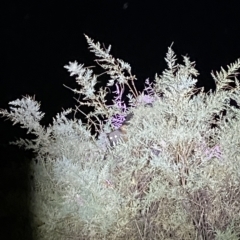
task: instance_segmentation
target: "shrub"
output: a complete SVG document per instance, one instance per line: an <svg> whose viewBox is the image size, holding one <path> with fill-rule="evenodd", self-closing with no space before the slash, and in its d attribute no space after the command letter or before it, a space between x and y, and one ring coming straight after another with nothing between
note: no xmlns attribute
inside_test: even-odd
<svg viewBox="0 0 240 240"><path fill-rule="evenodd" d="M240 88L236 78L240 60L228 66L228 69L212 74L216 84L216 91L205 93L203 89L196 89L198 71L188 57L183 56L183 64L177 64L177 59L170 45L166 56L167 68L161 75L156 75L153 84L147 80L143 92L137 91L135 85L136 77L132 75L130 65L119 59L115 59L110 53L111 46L107 49L102 49L99 43L95 43L86 36L90 49L97 56L96 62L111 76L106 86L116 86L112 105L106 105L107 87L96 89L97 77L90 68L72 61L65 67L81 87L72 91L85 97L77 100L78 104L74 110L83 113L87 120L86 126L78 119L69 120L66 116L72 109L61 112L46 129L38 123L44 115L39 109L40 105L30 96L10 102L10 111L0 110L1 115L7 117L36 136L34 140L20 139L13 144L33 150L36 154L36 159L30 163L34 178L31 184L30 205L33 232L36 239L200 239L239 239L240 234L239 171L239 138L240 134L239 109L232 106L229 101L233 100L239 105ZM108 133L119 130L124 126L125 131L122 140L116 141L111 148ZM81 106L94 107L93 111L87 114L82 112ZM127 103L122 101L125 88L129 90ZM95 130L96 134L91 135L91 129Z"/></svg>

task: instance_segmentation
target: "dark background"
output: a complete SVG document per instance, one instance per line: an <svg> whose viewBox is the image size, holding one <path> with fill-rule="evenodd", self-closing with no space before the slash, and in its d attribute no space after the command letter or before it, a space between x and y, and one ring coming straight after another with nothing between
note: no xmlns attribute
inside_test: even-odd
<svg viewBox="0 0 240 240"><path fill-rule="evenodd" d="M191 61L196 61L196 67L200 73L198 86L204 86L206 91L215 87L210 74L212 70L219 71L221 66L225 67L240 58L240 32L239 1L195 1L131 0L95 0L37 1L23 0L13 1L9 0L2 3L0 7L0 25L1 29L0 60L0 108L4 109L8 108L8 102L27 95L34 96L36 100L41 102L41 111L47 114L42 122L46 127L59 112L75 105L74 94L62 85L64 84L73 88L79 87L63 66L76 60L86 66L94 65L95 54L89 52L84 33L97 42L104 43L106 47L111 43L113 56L122 59L131 65L133 74L137 76L138 80L137 86L140 91L146 78L154 79L155 73L161 74L166 67L164 59L168 47L174 42L173 49L181 62L181 55L189 54ZM19 199L17 192L22 196L26 193L27 185L27 170L21 168L21 161L30 157L24 151L12 146L8 146L8 142L25 135L26 131L17 125L12 127L12 122L0 119L0 148L1 152L0 165L1 169L0 190L0 204L3 208L0 212L0 239L17 239L13 234L18 232L14 230L18 227L27 232L28 219L22 217L23 207L18 201L11 203L12 198ZM104 82L108 79L105 76L97 80ZM100 69L96 67L96 73L100 73ZM2 214L4 209L9 209L4 214ZM25 235L24 239L28 239L29 235ZM13 197L7 198L11 193ZM3 237L6 232L7 238Z"/></svg>
<svg viewBox="0 0 240 240"><path fill-rule="evenodd" d="M84 34L106 46L112 44L112 55L131 64L132 72L138 79L137 87L141 90L146 78L154 79L155 72L159 74L167 67L164 59L168 47L174 42L173 49L181 62L181 55L188 55L192 61L196 61L196 66L200 73L199 80L199 86L205 86L206 91L215 86L210 75L211 70L220 70L221 66L225 67L240 57L239 31L240 29L239 6L236 1L210 1L206 3L202 1L148 1L142 0L134 1L112 0L40 1L6 1L1 10L1 48L0 57L1 61L0 82L0 108L8 108L8 102L27 95L35 95L35 99L41 102L41 110L46 113L43 124L48 125L54 116L64 108L74 107L73 93L62 85L64 84L73 88L79 87L63 66L76 60L86 66L96 65L94 61L95 55L89 52ZM0 128L0 143L3 144L19 135L18 131L23 132L19 130L19 126L12 127L10 122L1 121ZM104 77L97 79L104 82L108 79ZM100 69L96 68L97 74Z"/></svg>

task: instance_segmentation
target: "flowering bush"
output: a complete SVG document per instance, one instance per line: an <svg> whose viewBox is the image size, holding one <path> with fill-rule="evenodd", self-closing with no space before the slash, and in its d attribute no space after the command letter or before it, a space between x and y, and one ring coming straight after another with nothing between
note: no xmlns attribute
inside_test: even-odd
<svg viewBox="0 0 240 240"><path fill-rule="evenodd" d="M240 103L240 89L236 77L240 64L239 60L219 72L212 74L216 84L216 91L207 93L196 87L198 72L195 68L195 63L190 61L188 57L183 57L183 64L177 64L177 59L170 46L165 59L168 67L161 75L156 75L153 84L146 80L145 87L142 92L137 90L135 86L136 77L132 75L130 65L119 59L115 59L110 53L111 46L107 49L102 49L99 43L95 43L86 36L90 49L98 57L96 61L110 77L106 87L96 90L97 77L90 68L76 62L71 62L65 66L72 76L76 76L76 82L81 86L80 90L72 89L74 93L82 95L75 110L83 113L87 120L86 126L78 119L69 120L66 116L73 109L69 109L57 115L52 124L45 128L38 123L44 115L39 111L39 103L29 96L10 102L10 111L0 110L1 115L7 117L15 123L19 123L37 138L33 140L19 140L14 143L36 152L36 161L31 161L31 167L34 178L31 184L30 203L33 234L40 239L194 239L239 239L240 234L239 171L240 118L239 109L230 105L230 99ZM108 134L121 128L127 120L128 124L126 129L127 139L112 147L109 146ZM115 87L112 106L106 104L107 87ZM94 107L93 111L87 114L82 112L81 106ZM128 102L123 102L122 98L125 88L129 89ZM93 127L96 135L90 134ZM235 86L231 87L232 82Z"/></svg>

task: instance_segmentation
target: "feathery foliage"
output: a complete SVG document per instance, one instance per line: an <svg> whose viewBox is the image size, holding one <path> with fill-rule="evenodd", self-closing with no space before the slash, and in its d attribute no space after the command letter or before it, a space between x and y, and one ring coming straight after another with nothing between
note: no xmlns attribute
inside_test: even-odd
<svg viewBox="0 0 240 240"><path fill-rule="evenodd" d="M117 87L112 105L106 105L107 87L96 90L97 77L92 70L76 62L70 62L65 67L75 79L81 90L72 89L74 93L78 93L81 97L74 111L82 111L80 106L94 107L93 111L87 114L83 113L87 120L86 127L80 119L68 120L67 115L71 109L59 113L47 129L38 124L44 114L39 110L40 104L33 98L27 97L10 102L10 111L1 110L0 114L23 127L36 136L34 140L19 140L14 143L36 152L36 161L31 162L32 173L34 177L31 186L30 203L33 234L38 239L189 239L239 239L240 234L239 171L240 163L239 159L240 133L239 109L230 105L230 100L234 100L239 106L240 100L240 88L236 77L240 64L240 60L228 66L227 71L222 68L220 72L212 73L216 86L216 92L205 93L203 89L196 89L198 71L188 57L183 57L183 64L178 64L176 56L170 45L166 57L167 69L160 75L156 74L153 84L147 80L143 91L137 91L135 85L136 77L132 74L130 65L122 60L114 58L110 53L111 46L105 50L86 35L90 50L99 59L95 60L111 78L105 85ZM127 141L123 141L112 148L109 146L108 133L120 127L129 113L133 113L127 128ZM125 88L129 88L128 102L124 104L122 97ZM94 128L98 135L91 135L90 128ZM234 87L228 84L234 83Z"/></svg>

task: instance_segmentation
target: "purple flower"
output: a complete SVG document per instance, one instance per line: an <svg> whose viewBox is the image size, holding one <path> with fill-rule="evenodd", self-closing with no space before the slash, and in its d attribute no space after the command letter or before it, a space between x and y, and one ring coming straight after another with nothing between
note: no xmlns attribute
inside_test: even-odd
<svg viewBox="0 0 240 240"><path fill-rule="evenodd" d="M214 157L219 158L217 159L221 159L222 155L222 152L219 146L217 145L211 148L207 148L205 151L206 156L207 154L208 160Z"/></svg>

